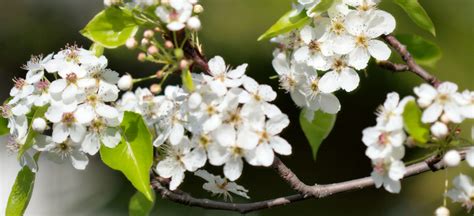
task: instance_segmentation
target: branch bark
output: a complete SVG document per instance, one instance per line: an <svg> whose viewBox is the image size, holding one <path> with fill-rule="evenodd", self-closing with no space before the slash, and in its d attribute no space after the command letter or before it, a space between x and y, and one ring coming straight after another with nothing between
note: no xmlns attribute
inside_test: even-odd
<svg viewBox="0 0 474 216"><path fill-rule="evenodd" d="M338 183L323 185L318 185L310 186L300 181L296 175L278 158L276 158L272 166L277 172L283 180L299 193L294 195L286 196L263 201L248 203L230 203L196 198L187 193L179 191L170 191L167 187L167 181L160 180L160 177L152 177L152 186L154 190L161 194L162 198L185 205L209 209L233 211L242 213L242 214L265 209L281 206L308 199L316 198L317 199L324 198L335 194L363 189L376 185L371 177L366 177ZM415 176L430 171L435 172L444 169L446 166L442 160L438 157L433 157L424 161L408 166L406 170L405 178ZM461 151L463 161L465 157L465 151Z"/></svg>
<svg viewBox="0 0 474 216"><path fill-rule="evenodd" d="M406 69L406 71L410 71L416 74L428 83L436 87L441 83L437 78L429 73L419 65L415 61L410 53L407 49L406 46L396 39L396 37L392 35L383 35L382 38L399 54L406 63L406 66L402 66L401 64L397 64L385 62L385 64L382 64L382 67L394 71L400 71Z"/></svg>

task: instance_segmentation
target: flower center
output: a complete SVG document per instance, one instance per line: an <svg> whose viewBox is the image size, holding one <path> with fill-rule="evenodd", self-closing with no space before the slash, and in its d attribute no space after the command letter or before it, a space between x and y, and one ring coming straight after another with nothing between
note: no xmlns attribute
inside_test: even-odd
<svg viewBox="0 0 474 216"><path fill-rule="evenodd" d="M64 113L62 117L62 122L68 125L71 125L75 122L75 118L73 113Z"/></svg>
<svg viewBox="0 0 474 216"><path fill-rule="evenodd" d="M93 106L95 106L99 100L97 95L93 94L91 96L90 94L87 98L87 102Z"/></svg>
<svg viewBox="0 0 474 216"><path fill-rule="evenodd" d="M333 63L333 69L338 72L341 72L343 68L344 69L347 66L345 62L346 61L344 61L341 59L336 59Z"/></svg>
<svg viewBox="0 0 474 216"><path fill-rule="evenodd" d="M363 35L360 35L356 37L356 44L361 47L367 47L368 45L368 41L367 37Z"/></svg>
<svg viewBox="0 0 474 216"><path fill-rule="evenodd" d="M91 130L96 131L94 132L99 132L103 130L105 127L106 126L104 121L102 119L98 118L99 119L96 119L92 121L90 126Z"/></svg>
<svg viewBox="0 0 474 216"><path fill-rule="evenodd" d="M385 131L384 133L381 133L378 138L379 143L385 145L390 144L390 140L388 139L388 135Z"/></svg>
<svg viewBox="0 0 474 216"><path fill-rule="evenodd" d="M66 79L69 84L74 84L76 83L78 78L76 74L72 72L68 74L67 73Z"/></svg>
<svg viewBox="0 0 474 216"><path fill-rule="evenodd" d="M446 94L440 94L438 97L438 99L439 103L444 104L448 102L449 100L449 96Z"/></svg>
<svg viewBox="0 0 474 216"><path fill-rule="evenodd" d="M377 162L373 165L373 167L374 171L380 175L384 175L386 172L385 165L383 161L379 161Z"/></svg>
<svg viewBox="0 0 474 216"><path fill-rule="evenodd" d="M308 45L310 49L314 52L319 52L321 51L320 47L320 43L317 41L314 40L310 42L309 45Z"/></svg>
<svg viewBox="0 0 474 216"><path fill-rule="evenodd" d="M260 134L259 144L266 142L268 142L270 138L270 136L266 131L262 131Z"/></svg>
<svg viewBox="0 0 474 216"><path fill-rule="evenodd" d="M2 117L7 119L10 118L12 116L11 107L9 105L5 104L6 105L0 106L1 117L2 115Z"/></svg>
<svg viewBox="0 0 474 216"><path fill-rule="evenodd" d="M206 109L207 114L210 116L211 116L217 113L217 109L212 105L208 105Z"/></svg>
<svg viewBox="0 0 474 216"><path fill-rule="evenodd" d="M207 149L207 147L210 143L211 141L209 136L205 135L201 135L199 139L199 143L201 147L202 146L205 149Z"/></svg>
<svg viewBox="0 0 474 216"><path fill-rule="evenodd" d="M48 91L47 90L49 86L50 85L48 81L38 81L40 82L36 83L36 85L35 85L38 90L42 92Z"/></svg>
<svg viewBox="0 0 474 216"><path fill-rule="evenodd" d="M64 159L70 156L70 155L73 150L73 148L67 143L68 141L65 142L60 144L56 146L56 147L53 151L59 155L61 159Z"/></svg>
<svg viewBox="0 0 474 216"><path fill-rule="evenodd" d="M236 146L232 146L234 147L230 147L232 148L230 149L232 154L235 156L242 156L244 152L245 151L241 148Z"/></svg>
<svg viewBox="0 0 474 216"><path fill-rule="evenodd" d="M344 33L345 32L345 28L344 24L340 21L334 21L332 22L331 31L338 35L340 35Z"/></svg>

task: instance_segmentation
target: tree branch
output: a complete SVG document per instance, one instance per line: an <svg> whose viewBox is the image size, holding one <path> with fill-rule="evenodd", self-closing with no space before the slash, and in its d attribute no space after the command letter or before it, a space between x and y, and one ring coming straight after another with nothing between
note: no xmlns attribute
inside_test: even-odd
<svg viewBox="0 0 474 216"><path fill-rule="evenodd" d="M297 176L278 158L276 158L272 166L280 176L284 180L295 190L300 193L298 194L257 202L249 203L230 203L196 198L187 193L179 191L171 191L166 187L168 182L156 176L152 178L152 186L154 190L161 194L162 197L171 201L189 206L220 210L234 211L242 213L247 213L264 209L281 206L300 201L312 198L324 198L335 194L340 193L358 190L374 186L375 184L371 177L367 177L333 184L309 186L299 180ZM415 176L430 171L436 172L445 168L446 166L440 157L433 157L421 162L411 165L406 168L405 178ZM465 157L465 151L460 151L463 161Z"/></svg>
<svg viewBox="0 0 474 216"><path fill-rule="evenodd" d="M429 73L416 63L415 61L407 49L406 46L396 39L396 37L392 35L383 35L382 38L399 54L406 63L406 67L399 64L389 63L386 62L381 66L387 69L395 71L402 71L398 69L410 69L405 71L410 71L416 74L430 84L436 87L441 83L437 78Z"/></svg>

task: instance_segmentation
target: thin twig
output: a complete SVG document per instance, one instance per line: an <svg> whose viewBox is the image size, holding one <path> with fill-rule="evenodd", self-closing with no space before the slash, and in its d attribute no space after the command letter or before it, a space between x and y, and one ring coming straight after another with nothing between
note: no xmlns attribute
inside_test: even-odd
<svg viewBox="0 0 474 216"><path fill-rule="evenodd" d="M406 46L396 39L396 37L392 35L383 35L382 38L393 48L394 48L406 63L409 70L410 71L416 74L423 79L428 83L436 87L441 83L437 78L429 73L419 65L415 61L412 56L407 49ZM389 66L399 66L401 65L397 65L393 64Z"/></svg>
<svg viewBox="0 0 474 216"><path fill-rule="evenodd" d="M374 186L375 184L371 177L367 177L333 184L309 186L299 180L295 174L279 159L276 157L272 166L280 176L284 180L294 189L300 193L298 194L262 201L250 203L230 203L196 198L187 193L179 191L171 191L166 187L167 181L156 177L152 178L152 185L155 191L159 192L163 198L185 205L210 209L233 211L243 213L247 213L260 210L284 205L312 198L324 198L335 194L340 193L358 190ZM414 176L431 171L435 172L443 169L446 167L439 157L433 157L421 162L411 165L406 168L405 178ZM463 160L466 152L461 152Z"/></svg>

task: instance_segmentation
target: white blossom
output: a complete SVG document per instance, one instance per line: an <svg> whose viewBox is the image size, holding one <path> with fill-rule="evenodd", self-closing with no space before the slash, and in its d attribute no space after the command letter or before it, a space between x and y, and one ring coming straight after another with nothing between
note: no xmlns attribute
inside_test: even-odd
<svg viewBox="0 0 474 216"><path fill-rule="evenodd" d="M35 145L33 146L35 149L44 153L48 159L52 160L53 162L62 163L67 160L68 160L72 163L73 167L79 170L84 170L88 164L89 160L86 154L80 150L80 143L75 142L70 139L66 139L65 141L61 142L55 142L51 137L43 135L38 135L35 139Z"/></svg>
<svg viewBox="0 0 474 216"><path fill-rule="evenodd" d="M473 205L472 197L474 197L474 186L470 177L463 174L458 175L453 181L454 188L450 189L447 193L446 196L448 196L453 202L462 203L463 207L464 207L469 211L472 209Z"/></svg>
<svg viewBox="0 0 474 216"><path fill-rule="evenodd" d="M166 154L166 158L158 163L156 167L156 172L161 176L165 178L171 178L170 186L170 190L176 190L181 183L183 182L185 175L186 168L185 168L183 160L186 155L190 153L191 147L189 140L185 137L181 142L175 145L170 145L165 148Z"/></svg>
<svg viewBox="0 0 474 216"><path fill-rule="evenodd" d="M427 84L423 84L418 87L414 87L414 91L418 98L417 102L420 106L426 108L423 112L422 118L422 122L427 123L433 123L436 121L444 114L449 121L456 123L460 123L463 119L461 113L459 104L456 100L457 90L458 88L456 84L449 82L442 82L437 88L431 87L433 86Z"/></svg>
<svg viewBox="0 0 474 216"><path fill-rule="evenodd" d="M404 153L403 146L394 150L391 156L383 158L376 159L372 161L373 169L371 176L374 181L377 188L379 188L383 185L386 190L391 193L399 193L401 189L400 179L402 179L406 171L404 163L399 160L403 157Z"/></svg>
<svg viewBox="0 0 474 216"><path fill-rule="evenodd" d="M248 190L234 182L230 182L226 179L219 176L213 175L208 172L204 170L199 170L195 172L195 175L198 176L207 181L208 182L203 185L203 189L208 191L212 193L214 195L223 196L225 200L230 199L232 202L232 197L230 193L232 193L245 198L249 199L251 198L247 195L248 191Z"/></svg>

